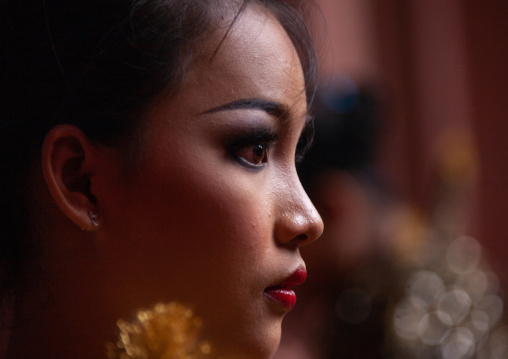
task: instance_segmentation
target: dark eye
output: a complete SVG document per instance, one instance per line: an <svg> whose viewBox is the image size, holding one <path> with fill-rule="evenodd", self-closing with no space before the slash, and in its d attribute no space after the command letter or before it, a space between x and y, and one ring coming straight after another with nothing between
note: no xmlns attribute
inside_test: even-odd
<svg viewBox="0 0 508 359"><path fill-rule="evenodd" d="M269 153L272 147L276 146L279 138L279 135L277 131L270 128L260 127L248 132L238 135L233 136L226 144L225 147L233 159L238 163L248 169L257 170L262 170L268 163L269 157Z"/></svg>
<svg viewBox="0 0 508 359"><path fill-rule="evenodd" d="M243 162L249 166L258 167L262 167L266 163L268 159L267 157L268 145L264 143L257 143L237 150L236 156Z"/></svg>

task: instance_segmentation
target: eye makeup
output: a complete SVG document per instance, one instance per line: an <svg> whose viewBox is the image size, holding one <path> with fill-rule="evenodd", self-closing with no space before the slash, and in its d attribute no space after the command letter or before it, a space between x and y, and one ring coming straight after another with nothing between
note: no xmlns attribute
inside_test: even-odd
<svg viewBox="0 0 508 359"><path fill-rule="evenodd" d="M258 128L254 128L242 133L230 136L226 141L225 147L230 157L239 164L248 169L257 170L263 169L268 163L268 151L275 146L279 139L279 132L269 127L260 127Z"/></svg>
<svg viewBox="0 0 508 359"><path fill-rule="evenodd" d="M202 114L211 115L220 123L222 143L230 158L247 169L262 170L268 163L270 149L275 146L281 137L286 137L286 132L292 132L291 127L293 122L289 108L277 102L253 98L248 98L231 102L206 110ZM297 162L302 159L311 141L312 135L312 120L310 116L306 116L304 128L299 138L296 148L292 149L294 161ZM254 114L260 111L269 115L270 120L266 121L265 117ZM229 116L229 113L241 113L242 114ZM254 117L244 116L252 112ZM221 113L217 118L214 113ZM285 147L284 152L290 149Z"/></svg>
<svg viewBox="0 0 508 359"><path fill-rule="evenodd" d="M315 134L313 117L308 117L305 123L305 125L300 136L298 140L295 156L295 162L299 163L304 160L305 155L311 146L314 138L314 132Z"/></svg>

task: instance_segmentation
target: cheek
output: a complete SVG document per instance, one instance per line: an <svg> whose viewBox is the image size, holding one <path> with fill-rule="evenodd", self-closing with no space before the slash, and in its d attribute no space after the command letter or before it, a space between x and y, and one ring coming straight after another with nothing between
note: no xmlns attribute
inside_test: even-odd
<svg viewBox="0 0 508 359"><path fill-rule="evenodd" d="M170 193L176 210L177 220L174 224L179 230L183 236L203 247L213 250L216 256L230 256L229 260L246 258L249 254L253 257L263 251L265 246L269 244L267 239L271 238L271 224L270 207L267 195L263 193L262 181L254 181L246 176L235 176L236 171L216 173L215 171L208 170L196 177L175 184L173 188L178 193L174 198Z"/></svg>
<svg viewBox="0 0 508 359"><path fill-rule="evenodd" d="M193 262L193 271L209 270L209 267L242 265L259 260L270 247L272 235L272 219L269 196L264 190L264 178L251 173L245 174L236 165L226 166L206 165L201 162L201 166L173 167L157 168L153 171L145 171L139 182L126 190L118 210L123 212L121 222L116 225L125 235L119 240L131 242L125 248L138 258L143 254L156 265L169 267L173 266L188 267Z"/></svg>

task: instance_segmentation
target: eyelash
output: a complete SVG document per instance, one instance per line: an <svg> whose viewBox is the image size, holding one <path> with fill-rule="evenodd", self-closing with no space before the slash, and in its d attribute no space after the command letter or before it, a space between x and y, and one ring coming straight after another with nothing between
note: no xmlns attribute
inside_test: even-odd
<svg viewBox="0 0 508 359"><path fill-rule="evenodd" d="M298 141L296 151L295 158L295 162L298 164L303 161L304 158L311 146L314 138L314 133L315 133L313 120L308 120L304 128Z"/></svg>
<svg viewBox="0 0 508 359"><path fill-rule="evenodd" d="M249 169L256 170L261 170L266 166L267 162L268 151L275 146L279 138L278 132L268 129L264 129L260 130L255 130L243 136L239 136L229 143L227 147L231 157L241 165ZM262 150L262 155L258 155L259 159L259 164L253 162L246 158L248 153L242 155L241 152L246 150L248 151L252 150L252 154L255 156L254 151L258 150Z"/></svg>

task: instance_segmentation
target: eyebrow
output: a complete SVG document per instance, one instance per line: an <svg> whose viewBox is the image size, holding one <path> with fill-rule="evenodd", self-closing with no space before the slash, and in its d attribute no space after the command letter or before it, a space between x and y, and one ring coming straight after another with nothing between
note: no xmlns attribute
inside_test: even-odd
<svg viewBox="0 0 508 359"><path fill-rule="evenodd" d="M205 114L217 112L221 111L243 109L255 109L265 111L265 112L278 118L287 117L289 112L289 107L281 103L273 101L256 98L248 98L246 99L242 99L227 103L207 110L203 112Z"/></svg>

